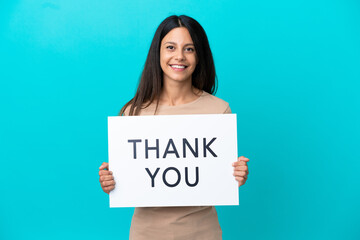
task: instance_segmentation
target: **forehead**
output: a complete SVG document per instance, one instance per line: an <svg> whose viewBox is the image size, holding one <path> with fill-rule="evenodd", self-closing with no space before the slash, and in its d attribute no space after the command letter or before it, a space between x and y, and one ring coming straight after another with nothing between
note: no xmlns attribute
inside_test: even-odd
<svg viewBox="0 0 360 240"><path fill-rule="evenodd" d="M162 40L162 44L166 43L167 42L172 42L178 44L189 44L189 43L193 44L193 42L189 32L186 27L178 27L173 29L169 32L168 32Z"/></svg>

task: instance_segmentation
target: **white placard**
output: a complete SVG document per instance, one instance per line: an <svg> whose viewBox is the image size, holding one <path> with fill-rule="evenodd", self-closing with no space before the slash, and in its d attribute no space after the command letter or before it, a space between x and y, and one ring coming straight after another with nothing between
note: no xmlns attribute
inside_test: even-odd
<svg viewBox="0 0 360 240"><path fill-rule="evenodd" d="M110 207L140 207L163 206L191 206L226 205L238 205L238 185L233 175L232 163L237 161L237 139L236 114L204 114L200 115L177 115L108 117L109 168L113 173L116 184L114 190L110 192Z"/></svg>

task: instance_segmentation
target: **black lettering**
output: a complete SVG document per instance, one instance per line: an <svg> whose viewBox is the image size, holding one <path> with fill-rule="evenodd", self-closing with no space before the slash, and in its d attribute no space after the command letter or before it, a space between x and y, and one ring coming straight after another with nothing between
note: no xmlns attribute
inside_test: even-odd
<svg viewBox="0 0 360 240"><path fill-rule="evenodd" d="M141 142L141 139L134 139L132 140L128 140L129 143L133 142L131 143L133 143L133 147L134 159L136 159L136 144L137 142Z"/></svg>
<svg viewBox="0 0 360 240"><path fill-rule="evenodd" d="M148 159L148 151L151 150L156 150L156 158L159 158L159 139L156 139L156 146L154 147L149 147L148 145L148 141L149 140L145 139L145 158Z"/></svg>
<svg viewBox="0 0 360 240"><path fill-rule="evenodd" d="M183 137L183 157L186 158L186 146L188 147L194 156L195 157L197 158L198 156L198 138L195 138L195 151L185 137L184 139Z"/></svg>
<svg viewBox="0 0 360 240"><path fill-rule="evenodd" d="M166 186L171 187L175 187L179 184L181 179L181 175L178 169L174 167L170 167L166 169L165 170L163 173L163 182L164 182ZM174 170L176 172L178 176L178 180L173 184L169 184L166 180L166 173L171 170Z"/></svg>
<svg viewBox="0 0 360 240"><path fill-rule="evenodd" d="M206 138L203 138L204 152L204 157L206 157L206 150L207 150L215 157L217 157L217 155L211 150L209 146L216 140L216 137L214 138L207 144L206 143Z"/></svg>
<svg viewBox="0 0 360 240"><path fill-rule="evenodd" d="M169 141L163 156L163 158L166 158L166 155L172 153L174 153L178 159L179 157L179 155L174 143L172 139L169 139ZM173 150L171 151L169 151L170 146L172 146Z"/></svg>
<svg viewBox="0 0 360 240"><path fill-rule="evenodd" d="M154 180L157 174L160 169L161 168L157 168L154 174L152 176L152 174L148 168L145 168L150 177L152 181L152 184L151 184L153 188L155 185Z"/></svg>
<svg viewBox="0 0 360 240"><path fill-rule="evenodd" d="M188 167L185 167L185 178L186 184L190 187L194 187L198 184L199 180L199 169L200 168L196 167L196 178L195 183L191 184L190 182L189 184L188 175Z"/></svg>

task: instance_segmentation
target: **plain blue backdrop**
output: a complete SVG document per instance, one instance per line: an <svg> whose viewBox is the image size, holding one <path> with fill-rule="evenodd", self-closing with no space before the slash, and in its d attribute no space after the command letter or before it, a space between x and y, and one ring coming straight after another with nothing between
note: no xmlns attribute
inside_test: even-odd
<svg viewBox="0 0 360 240"><path fill-rule="evenodd" d="M107 116L114 116L133 95L155 30L162 20L171 14L185 14L196 18L207 32L215 61L219 83L217 96L229 102L233 112L238 113L238 142L239 154L250 158L248 183L239 189L240 206L217 207L224 239L360 239L360 93L360 2L355 0L293 0L199 1L91 0L0 1L0 159L1 163L0 186L0 239L127 239L133 208L109 209L108 197L100 188L98 180L98 166L107 159Z"/></svg>

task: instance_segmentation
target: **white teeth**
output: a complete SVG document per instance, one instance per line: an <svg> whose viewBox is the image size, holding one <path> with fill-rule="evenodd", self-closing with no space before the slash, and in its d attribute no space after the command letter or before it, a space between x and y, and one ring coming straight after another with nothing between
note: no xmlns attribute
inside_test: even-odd
<svg viewBox="0 0 360 240"><path fill-rule="evenodd" d="M185 66L177 65L171 65L171 67L181 69L185 68Z"/></svg>

